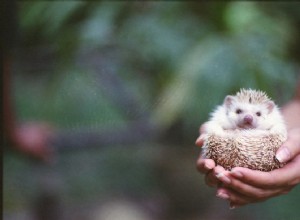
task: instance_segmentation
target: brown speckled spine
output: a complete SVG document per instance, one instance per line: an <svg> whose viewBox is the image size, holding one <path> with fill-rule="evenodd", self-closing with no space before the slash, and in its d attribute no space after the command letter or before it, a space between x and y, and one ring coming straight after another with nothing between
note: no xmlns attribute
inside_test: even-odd
<svg viewBox="0 0 300 220"><path fill-rule="evenodd" d="M255 170L266 171L270 171L282 167L284 164L279 163L275 156L277 149L281 146L284 141L283 136L279 135L271 135L255 137L245 136L238 135L230 137L220 137L212 134L208 135L203 147L203 153L206 158L213 159L218 165L223 166L226 170L230 170L235 167L244 167L249 168Z"/></svg>

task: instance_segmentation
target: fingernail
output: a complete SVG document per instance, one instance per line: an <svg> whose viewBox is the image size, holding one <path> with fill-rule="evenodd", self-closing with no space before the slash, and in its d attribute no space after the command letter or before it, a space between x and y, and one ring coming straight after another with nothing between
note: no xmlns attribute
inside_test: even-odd
<svg viewBox="0 0 300 220"><path fill-rule="evenodd" d="M225 175L222 173L217 173L216 176L218 178L220 178Z"/></svg>
<svg viewBox="0 0 300 220"><path fill-rule="evenodd" d="M285 162L287 162L290 158L290 153L287 147L283 147L279 149L276 155L277 160L282 163Z"/></svg>
<svg viewBox="0 0 300 220"><path fill-rule="evenodd" d="M236 206L232 205L231 204L229 208L232 210L236 208Z"/></svg>
<svg viewBox="0 0 300 220"><path fill-rule="evenodd" d="M201 143L202 146L203 142L202 144L203 141L201 137L198 137L195 142L195 143L198 147Z"/></svg>
<svg viewBox="0 0 300 220"><path fill-rule="evenodd" d="M230 171L231 174L236 177L240 178L244 177L243 176L241 172L232 170L233 171Z"/></svg>
<svg viewBox="0 0 300 220"><path fill-rule="evenodd" d="M210 165L206 164L203 166L207 169L211 170L213 167Z"/></svg>
<svg viewBox="0 0 300 220"><path fill-rule="evenodd" d="M229 207L231 210L241 207L241 205L235 205L231 203L230 202L230 207Z"/></svg>
<svg viewBox="0 0 300 220"><path fill-rule="evenodd" d="M216 196L222 199L226 199L225 200L229 199L229 195L225 194L226 193L219 192Z"/></svg>
<svg viewBox="0 0 300 220"><path fill-rule="evenodd" d="M227 183L228 184L232 183L231 182L231 181L227 176L222 173L218 173L217 175L216 173L216 177L223 182Z"/></svg>

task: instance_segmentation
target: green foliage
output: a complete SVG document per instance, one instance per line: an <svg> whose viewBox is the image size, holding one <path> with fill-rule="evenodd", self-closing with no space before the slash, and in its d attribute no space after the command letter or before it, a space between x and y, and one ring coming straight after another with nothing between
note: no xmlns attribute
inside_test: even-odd
<svg viewBox="0 0 300 220"><path fill-rule="evenodd" d="M18 116L24 120L39 120L50 121L60 128L75 128L80 126L95 127L104 126L109 127L113 124L121 124L125 120L123 119L119 109L114 108L113 104L103 95L99 85L92 76L81 71L73 69L71 74L63 74L52 84L45 88L44 85L49 81L49 77L44 77L44 79L38 83L31 82L24 86L24 78L19 77L17 78L15 87L18 91L15 96L16 100L16 108L18 111ZM34 99L32 98L34 94Z"/></svg>
<svg viewBox="0 0 300 220"><path fill-rule="evenodd" d="M261 4L252 2L232 2L225 4L201 4L178 2L149 2L143 3L113 2L54 2L26 2L21 4L21 26L26 36L25 41L32 41L35 45L37 39L45 44L53 45L65 59L76 51L98 50L100 54L110 48L118 48L112 51L113 60L107 59L129 86L139 101L141 108L154 108L152 119L160 126L167 128L179 119L192 126L187 132L192 132L202 122L207 119L208 113L217 104L221 102L225 94L234 92L241 87L251 87L264 90L281 104L291 96L294 82L295 65L288 60L288 49L293 39L292 34L296 31L291 19L283 16L275 17L268 14L262 9ZM63 71L69 72L73 70L65 64ZM139 91L142 83L145 92L140 96ZM220 15L220 19L213 19L217 11ZM207 8L208 13L203 13L203 8ZM74 109L71 104L70 113ZM77 93L79 100L81 95Z"/></svg>
<svg viewBox="0 0 300 220"><path fill-rule="evenodd" d="M22 120L48 120L60 128L69 129L80 127L112 127L124 124L129 121L140 119L140 115L145 115L163 131L179 123L183 128L184 143L191 144L198 134L198 126L205 121L214 107L222 102L225 95L235 93L240 87L249 87L264 90L280 105L284 103L292 96L296 80L296 71L300 58L298 53L300 32L298 26L300 5L295 3L249 2L232 1L227 2L144 1L140 2L112 1L18 1L20 33L15 80L14 88L17 113ZM103 153L97 162L99 152L66 156L67 160L60 165L68 175L65 180L70 182L69 191L80 197L84 194L91 195L97 190L96 178L104 191L123 187L127 190L151 190L149 179L153 185L155 181L150 165L143 161L147 156L134 151L115 151L111 150ZM5 206L13 207L13 201L18 201L18 193L13 194L14 199L10 199L8 195L13 189L5 187ZM286 204L278 211L285 217L288 209L293 214L298 211L296 207ZM5 170L16 171L21 165L6 162ZM68 172L73 163L81 163L77 167L83 169L79 176L76 169ZM125 165L129 166L123 179L116 175ZM117 103L123 97L132 102L134 107ZM5 175L6 187L18 177ZM89 161L88 165L84 167L85 161ZM296 198L290 197L295 204ZM35 57L41 58L39 63ZM23 191L20 195L26 197ZM278 199L278 206L282 204ZM86 184L92 187L87 189ZM12 183L18 188L18 184Z"/></svg>

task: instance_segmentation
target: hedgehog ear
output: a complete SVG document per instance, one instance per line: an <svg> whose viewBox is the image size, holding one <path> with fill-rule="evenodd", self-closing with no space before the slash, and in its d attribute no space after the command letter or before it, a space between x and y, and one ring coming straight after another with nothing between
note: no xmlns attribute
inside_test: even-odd
<svg viewBox="0 0 300 220"><path fill-rule="evenodd" d="M275 103L273 101L269 101L265 104L267 105L268 113L271 113L273 110L275 106Z"/></svg>
<svg viewBox="0 0 300 220"><path fill-rule="evenodd" d="M224 104L226 107L230 107L230 106L233 102L235 98L234 96L227 95L224 100Z"/></svg>

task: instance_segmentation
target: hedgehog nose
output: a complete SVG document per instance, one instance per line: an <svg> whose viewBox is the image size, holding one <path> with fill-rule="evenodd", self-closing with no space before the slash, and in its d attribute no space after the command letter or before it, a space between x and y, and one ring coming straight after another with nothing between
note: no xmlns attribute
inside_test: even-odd
<svg viewBox="0 0 300 220"><path fill-rule="evenodd" d="M253 121L253 117L250 115L246 115L244 118L244 123L249 124L251 124Z"/></svg>

